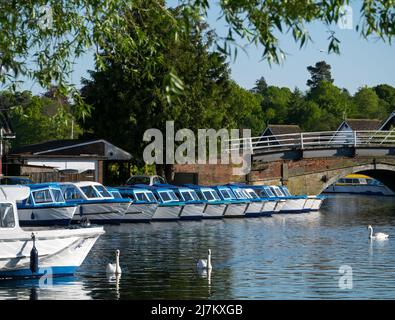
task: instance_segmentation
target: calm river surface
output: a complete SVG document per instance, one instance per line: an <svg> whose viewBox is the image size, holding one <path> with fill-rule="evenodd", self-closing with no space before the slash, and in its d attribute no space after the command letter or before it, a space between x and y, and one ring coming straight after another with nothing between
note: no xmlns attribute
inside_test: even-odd
<svg viewBox="0 0 395 320"><path fill-rule="evenodd" d="M127 224L119 226L105 226L106 234L101 237L77 273L75 277L55 279L52 287L40 288L37 281L0 281L0 299L241 299L395 299L395 199L382 197L339 196L326 199L320 212L295 215L275 215L270 218L260 218L213 220L206 220L199 222L163 222L147 224ZM114 261L114 249L120 249L122 273L121 279L107 279L105 272L106 264ZM208 247L212 250L213 269L210 275L198 274L195 268L197 258L206 258ZM345 265L352 268L352 289L339 289L339 279L342 275L338 269ZM369 242L367 227L370 223L376 232L387 232L394 238L381 242Z"/></svg>

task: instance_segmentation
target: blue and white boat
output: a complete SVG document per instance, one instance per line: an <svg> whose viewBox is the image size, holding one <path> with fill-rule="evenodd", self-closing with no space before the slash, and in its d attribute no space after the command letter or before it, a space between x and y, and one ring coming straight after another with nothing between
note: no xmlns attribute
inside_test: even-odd
<svg viewBox="0 0 395 320"><path fill-rule="evenodd" d="M280 211L280 213L300 213L310 211L305 208L306 203L307 199L307 196L287 196L279 186L270 186L270 188L275 195L281 199L287 200L286 201L284 205Z"/></svg>
<svg viewBox="0 0 395 320"><path fill-rule="evenodd" d="M270 217L274 211L268 211L268 206L265 207L266 203L271 200L264 198L257 195L255 191L247 185L242 184L238 184L232 183L234 184L228 184L229 188L230 188L237 199L241 200L248 201L248 205L244 215L247 217Z"/></svg>
<svg viewBox="0 0 395 320"><path fill-rule="evenodd" d="M265 212L279 213L285 204L286 200L276 196L272 191L270 187L265 185L251 185L250 188L254 190L259 197L269 200L265 203L263 210Z"/></svg>
<svg viewBox="0 0 395 320"><path fill-rule="evenodd" d="M224 217L228 218L229 217L244 217L246 214L246 212L250 202L251 201L243 199L238 199L233 192L230 187L226 186L213 186L213 188L217 191L220 196L222 200L227 202L227 208L225 212L224 213Z"/></svg>
<svg viewBox="0 0 395 320"><path fill-rule="evenodd" d="M203 219L216 219L223 218L229 202L221 200L221 199L217 191L213 188L204 186L200 186L191 184L186 184L185 186L195 191L199 198L200 199L205 202L205 207L203 211Z"/></svg>
<svg viewBox="0 0 395 320"><path fill-rule="evenodd" d="M104 233L103 227L88 228L58 229L26 231L20 228L19 223L16 201L22 201L30 196L30 189L25 186L9 186L0 186L0 278L3 279L15 278L40 277L45 274L48 276L57 276L72 275L83 262L98 238Z"/></svg>
<svg viewBox="0 0 395 320"><path fill-rule="evenodd" d="M159 204L152 191L144 188L135 188L132 186L130 187L118 187L114 189L118 191L118 193L116 193L113 188L109 189L114 197L117 198L121 197L122 198L130 199L132 202L131 204L125 213L125 215L122 220L122 222L150 222L152 219Z"/></svg>
<svg viewBox="0 0 395 320"><path fill-rule="evenodd" d="M30 194L28 198L17 203L20 226L37 226L60 225L68 225L71 221L78 208L78 204L71 204L66 202L64 198L59 184L55 183L44 183L40 184L32 184L26 185L30 190Z"/></svg>
<svg viewBox="0 0 395 320"><path fill-rule="evenodd" d="M180 215L185 204L179 200L173 190L169 188L160 187L155 185L150 186L137 184L133 186L135 187L145 189L152 191L159 203L152 218L152 221L174 221L180 219Z"/></svg>
<svg viewBox="0 0 395 320"><path fill-rule="evenodd" d="M179 200L183 202L184 206L180 214L180 219L194 220L198 220L203 218L205 206L206 206L205 201L201 200L194 189L188 187L182 186L177 186L166 184L159 185L160 186L166 187L173 190Z"/></svg>
<svg viewBox="0 0 395 320"><path fill-rule="evenodd" d="M65 199L67 203L79 205L79 211L73 216L73 221L79 221L83 219L87 219L92 222L97 223L120 223L124 217L125 213L128 209L131 203L130 199L115 199L105 187L99 183L95 182L87 181L86 182L66 183L61 183L61 188Z"/></svg>
<svg viewBox="0 0 395 320"><path fill-rule="evenodd" d="M309 195L307 196L306 197L306 201L304 206L303 211L307 212L310 211L317 211L320 209L323 202L325 198L325 196L321 195ZM283 193L284 194L289 197L292 197L292 194L291 194L286 186L280 186L281 189Z"/></svg>

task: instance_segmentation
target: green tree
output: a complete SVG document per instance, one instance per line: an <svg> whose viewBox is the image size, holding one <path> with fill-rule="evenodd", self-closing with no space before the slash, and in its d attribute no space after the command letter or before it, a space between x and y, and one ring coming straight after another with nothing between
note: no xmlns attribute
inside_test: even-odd
<svg viewBox="0 0 395 320"><path fill-rule="evenodd" d="M315 64L315 66L308 66L307 69L311 75L311 79L307 80L307 85L313 90L319 86L321 82L325 81L331 83L335 80L332 79L331 72L331 66L324 61L320 61Z"/></svg>
<svg viewBox="0 0 395 320"><path fill-rule="evenodd" d="M379 119L383 119L387 116L387 112L384 106L380 105L379 98L376 93L374 89L365 86L360 88L355 94L353 98L354 106L355 104L356 113L359 118L363 118L372 119L372 118Z"/></svg>
<svg viewBox="0 0 395 320"><path fill-rule="evenodd" d="M18 92L4 91L0 93L0 108L9 114L12 127L16 134L16 138L12 140L12 145L16 147L28 144L32 144L55 139L71 139L72 129L76 138L81 132L80 128L74 123L74 119L71 113L62 105L58 105L58 102L44 96L34 96L28 91Z"/></svg>
<svg viewBox="0 0 395 320"><path fill-rule="evenodd" d="M289 103L292 93L290 89L285 87L280 88L273 86L268 86L266 93L262 102L262 108L265 113L265 117L267 121L273 124L285 124L288 112Z"/></svg>
<svg viewBox="0 0 395 320"><path fill-rule="evenodd" d="M220 128L229 126L230 120L226 100L229 95L229 69L224 56L216 52L210 52L209 49L212 45L212 38L206 24L200 23L191 29L187 37L182 37L175 41L168 31L168 24L150 10L151 6L148 2L145 10L139 10L129 16L131 28L129 32L134 33L137 26L145 32L149 32L151 37L157 39L156 54L161 54L164 62L148 77L141 78L140 74L147 68L147 57L152 49L148 46L142 55L137 56L131 51L129 56L123 62L117 63L110 59L106 61L106 70L91 72L91 80L85 79L81 93L87 103L93 106L91 117L84 122L80 122L85 131L85 136L105 137L114 143L131 152L137 164L142 165L142 156L145 145L142 140L145 129L156 128L165 132L165 121L170 120L175 121L176 129L187 128L194 130L200 128ZM183 91L169 101L162 89L163 84L172 73L183 75L179 87L184 87ZM181 19L178 9L172 12L173 19Z"/></svg>
<svg viewBox="0 0 395 320"><path fill-rule="evenodd" d="M0 83L17 83L21 74L38 81L42 86L50 87L54 80L61 90L70 85L68 81L74 59L93 48L101 48L94 53L98 69L105 67L107 58L119 63L131 54L137 56L149 51L150 55L145 56L148 66L139 76L148 76L157 70L164 62L156 51L157 39L151 36L150 30L145 30L138 25L134 34L129 33L130 23L128 14L146 8L146 1L138 0L70 0L66 1L53 0L19 1L0 1ZM224 18L228 27L226 35L216 35L216 42L219 50L228 53L235 41L235 34L250 43L262 45L262 56L270 62L279 62L284 55L278 39L280 33L290 32L296 42L302 47L311 39L307 27L315 22L321 22L329 27L341 19L340 10L349 0L319 1L256 1L242 0L240 1L219 1L219 16ZM364 0L360 2L361 11L360 23L356 29L363 37L377 36L384 41L390 41L394 36L393 28L395 21L392 1L384 0ZM147 0L152 4L150 10L167 22L169 36L177 39L183 32L187 32L196 22L207 16L210 5L210 1L199 1L181 0L183 20L172 19L164 1ZM331 32L328 48L328 52L338 52L339 40ZM170 82L171 87L176 88L176 82ZM103 50L107 55L102 55Z"/></svg>
<svg viewBox="0 0 395 320"><path fill-rule="evenodd" d="M228 118L226 122L231 128L246 129L251 129L252 136L256 136L262 133L262 132L265 127L265 122L264 113L261 106L262 97L247 90L239 86L236 82L232 81L230 87L230 91L226 102L229 106L227 110L227 116Z"/></svg>
<svg viewBox="0 0 395 320"><path fill-rule="evenodd" d="M388 114L394 111L395 111L395 88L389 85L385 84L381 84L381 85L376 86L373 88L377 95L379 99L379 104L381 109L386 111Z"/></svg>
<svg viewBox="0 0 395 320"><path fill-rule="evenodd" d="M263 96L267 93L268 85L264 77L262 76L260 79L256 80L255 85L253 89L251 89L251 92L256 94L260 94Z"/></svg>

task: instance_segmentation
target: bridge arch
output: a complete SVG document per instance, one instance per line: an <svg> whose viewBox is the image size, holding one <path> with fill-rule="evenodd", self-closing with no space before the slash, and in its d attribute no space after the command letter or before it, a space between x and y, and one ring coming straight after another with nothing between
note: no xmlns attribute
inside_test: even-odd
<svg viewBox="0 0 395 320"><path fill-rule="evenodd" d="M395 165L379 163L375 164L373 163L371 164L367 164L356 166L349 167L333 171L333 175L330 173L322 177L323 183L318 193L323 192L327 187L349 174L358 173L367 175L381 182L389 188L395 192Z"/></svg>

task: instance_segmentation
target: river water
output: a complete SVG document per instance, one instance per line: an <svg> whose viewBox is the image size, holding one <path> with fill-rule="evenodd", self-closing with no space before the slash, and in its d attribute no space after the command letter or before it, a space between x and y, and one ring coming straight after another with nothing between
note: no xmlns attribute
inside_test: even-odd
<svg viewBox="0 0 395 320"><path fill-rule="evenodd" d="M337 196L325 200L320 212L302 214L274 215L270 218L254 218L152 223L148 224L127 224L119 226L105 226L106 234L99 239L78 272L74 277L54 279L52 284L41 286L37 280L21 281L0 281L0 299L301 299L394 299L395 295L395 199L383 197ZM114 252L118 248L121 252L120 262L123 276L117 279L108 279L105 272L106 264L115 260ZM213 271L209 274L199 274L195 267L197 259L206 258L209 247L212 251ZM367 227L370 223L376 232L384 232L394 236L386 241L369 241Z"/></svg>

